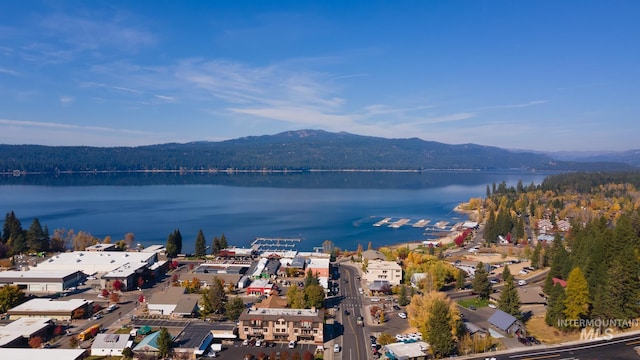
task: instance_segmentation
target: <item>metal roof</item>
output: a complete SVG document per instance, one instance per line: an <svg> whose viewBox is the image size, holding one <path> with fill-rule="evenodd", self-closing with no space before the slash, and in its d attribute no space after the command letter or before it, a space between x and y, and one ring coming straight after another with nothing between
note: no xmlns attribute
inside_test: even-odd
<svg viewBox="0 0 640 360"><path fill-rule="evenodd" d="M508 330L517 320L515 317L501 310L497 309L494 313L488 320L488 322L495 326L504 331Z"/></svg>

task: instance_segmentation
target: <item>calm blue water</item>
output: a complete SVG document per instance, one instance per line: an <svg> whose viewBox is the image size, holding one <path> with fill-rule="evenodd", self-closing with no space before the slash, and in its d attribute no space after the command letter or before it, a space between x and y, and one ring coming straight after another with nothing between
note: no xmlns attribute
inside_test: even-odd
<svg viewBox="0 0 640 360"><path fill-rule="evenodd" d="M431 219L431 225L440 220L453 222L465 221L464 217L452 211L456 205L473 197L485 197L487 184L505 182L509 185L515 185L519 179L525 184L540 183L546 175L533 173L441 173L433 179L424 175L400 174L378 181L383 175L368 175L364 178L352 179L350 175L341 174L339 178L320 179L314 174L300 175L296 178L279 177L279 181L274 182L262 175L251 175L238 182L229 183L229 179L184 182L166 181L165 185L122 181L112 182L120 185L93 185L96 181L75 182L71 185L57 185L56 180L46 181L46 185L12 179L0 184L0 211L7 212L13 210L26 230L35 216L52 231L59 228L82 230L100 238L110 235L114 241L124 238L125 233L134 232L136 241L144 245L165 244L167 236L175 229L180 229L183 236L183 252L192 252L198 230L202 229L210 244L213 237L224 233L231 245L247 246L257 237L303 237L299 250L310 250L327 239L344 249L355 249L359 243L366 247L369 241L376 247L386 244L427 239L422 229L404 226L399 229L372 226L375 222L385 217L411 219L413 223L420 219Z"/></svg>

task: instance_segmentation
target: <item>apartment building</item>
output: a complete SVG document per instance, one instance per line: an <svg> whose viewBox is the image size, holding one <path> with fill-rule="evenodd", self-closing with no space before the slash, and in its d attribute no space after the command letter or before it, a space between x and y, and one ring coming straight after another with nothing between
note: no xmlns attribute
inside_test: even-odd
<svg viewBox="0 0 640 360"><path fill-rule="evenodd" d="M389 285L393 286L396 285L400 285L402 278L402 269L400 265L395 262L391 261L372 260L368 262L368 266L364 275L365 280L369 283L373 283L375 281L388 281Z"/></svg>
<svg viewBox="0 0 640 360"><path fill-rule="evenodd" d="M257 308L253 307L244 311L239 318L238 332L241 339L249 339L253 338L276 342L286 342L293 341L319 344L323 344L323 334L324 310L315 308L309 309L271 308Z"/></svg>

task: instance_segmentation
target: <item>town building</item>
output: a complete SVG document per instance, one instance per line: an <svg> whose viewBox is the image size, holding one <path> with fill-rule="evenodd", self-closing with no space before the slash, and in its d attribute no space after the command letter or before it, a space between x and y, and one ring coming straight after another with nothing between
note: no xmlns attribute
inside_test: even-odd
<svg viewBox="0 0 640 360"><path fill-rule="evenodd" d="M400 285L402 281L402 269L400 265L392 261L387 261L376 260L372 261L369 261L367 267L366 271L363 277L369 284L376 280L383 280L388 281L391 286Z"/></svg>
<svg viewBox="0 0 640 360"><path fill-rule="evenodd" d="M159 347L157 341L160 333L161 332L157 331L146 336L133 348L133 352L136 358L157 358L159 354Z"/></svg>
<svg viewBox="0 0 640 360"><path fill-rule="evenodd" d="M76 287L86 280L86 275L80 271L71 269L53 270L40 270L36 270L18 271L12 270L0 272L0 284L5 285L13 285L17 286L26 293L40 295L49 295L63 292L69 289Z"/></svg>
<svg viewBox="0 0 640 360"><path fill-rule="evenodd" d="M238 329L240 339L259 338L267 341L282 342L294 341L320 344L324 344L323 334L324 314L324 310L315 308L309 309L271 308L257 308L253 307L246 310L240 315Z"/></svg>
<svg viewBox="0 0 640 360"><path fill-rule="evenodd" d="M270 294L275 291L275 287L273 283L272 283L267 279L258 279L252 281L250 285L247 286L246 290L246 294L248 295L265 296Z"/></svg>
<svg viewBox="0 0 640 360"><path fill-rule="evenodd" d="M421 341L415 342L401 342L389 344L385 345L383 348L385 352L390 355L389 358L399 360L424 360L428 359L429 355L429 349L430 347L428 343Z"/></svg>
<svg viewBox="0 0 640 360"><path fill-rule="evenodd" d="M51 318L57 320L67 321L75 318L74 314L82 314L82 318L91 314L91 308L93 301L83 299L55 300L47 298L35 298L8 310L9 319L14 320L24 317L35 318Z"/></svg>
<svg viewBox="0 0 640 360"><path fill-rule="evenodd" d="M123 356L122 352L126 347L130 347L134 344L130 339L130 334L108 334L100 333L96 335L91 347L91 356Z"/></svg>
<svg viewBox="0 0 640 360"><path fill-rule="evenodd" d="M51 336L53 326L53 322L51 318L28 318L20 318L0 328L0 347L27 347L31 338L38 337L44 342Z"/></svg>
<svg viewBox="0 0 640 360"><path fill-rule="evenodd" d="M185 287L175 286L171 286L166 289L153 294L146 304L149 314L154 315L159 315L165 317L175 318L194 317L198 312L198 302L201 297L199 294L185 294Z"/></svg>
<svg viewBox="0 0 640 360"><path fill-rule="evenodd" d="M77 360L84 359L86 351L85 349L49 349L43 348L39 349L23 348L0 348L0 359L37 359L60 360Z"/></svg>

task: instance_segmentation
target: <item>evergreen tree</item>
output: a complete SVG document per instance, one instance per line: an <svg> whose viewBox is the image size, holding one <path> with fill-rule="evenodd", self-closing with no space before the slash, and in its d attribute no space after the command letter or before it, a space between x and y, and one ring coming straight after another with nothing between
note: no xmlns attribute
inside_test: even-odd
<svg viewBox="0 0 640 360"><path fill-rule="evenodd" d="M228 244L225 234L223 233L220 238L220 250L228 248L229 245Z"/></svg>
<svg viewBox="0 0 640 360"><path fill-rule="evenodd" d="M503 275L504 286L500 295L498 302L498 308L503 311L518 318L521 318L520 301L517 289L514 284L514 280L507 265L503 271Z"/></svg>
<svg viewBox="0 0 640 360"><path fill-rule="evenodd" d="M176 248L178 254L182 253L182 236L178 228L174 232L174 236Z"/></svg>
<svg viewBox="0 0 640 360"><path fill-rule="evenodd" d="M179 252L177 246L175 236L175 231L168 236L165 248L167 256L171 258L176 257Z"/></svg>
<svg viewBox="0 0 640 360"><path fill-rule="evenodd" d="M209 286L208 291L209 292L208 297L210 301L212 313L218 314L222 314L225 309L225 304L227 301L227 296L224 289L224 284L222 280L217 277L213 277L213 283Z"/></svg>
<svg viewBox="0 0 640 360"><path fill-rule="evenodd" d="M466 275L464 271L461 269L457 269L456 278L456 288L459 289L464 289L465 285L465 279Z"/></svg>
<svg viewBox="0 0 640 360"><path fill-rule="evenodd" d="M485 224L484 234L484 238L486 243L496 243L498 234L497 230L495 214L493 210L489 209L489 214L487 220Z"/></svg>
<svg viewBox="0 0 640 360"><path fill-rule="evenodd" d="M484 299L488 298L492 291L492 285L488 278L488 274L483 263L479 261L476 266L474 279L472 284L474 292L477 293L480 298Z"/></svg>
<svg viewBox="0 0 640 360"><path fill-rule="evenodd" d="M47 250L48 241L43 229L38 219L39 218L34 218L27 233L26 238L27 246L30 251L38 253Z"/></svg>
<svg viewBox="0 0 640 360"><path fill-rule="evenodd" d="M172 337L168 331L165 327L161 327L160 332L157 338L157 342L159 354L159 358L165 358L169 356L171 352L172 346Z"/></svg>
<svg viewBox="0 0 640 360"><path fill-rule="evenodd" d="M216 255L219 253L221 249L221 245L220 240L216 235L213 239L212 246L212 255Z"/></svg>
<svg viewBox="0 0 640 360"><path fill-rule="evenodd" d="M207 288L208 289L203 289L201 290L200 309L200 315L204 318L208 317L209 315L213 313L213 306L209 289Z"/></svg>
<svg viewBox="0 0 640 360"><path fill-rule="evenodd" d="M629 252L625 255L621 255L621 259L615 259L607 272L604 288L598 301L594 301L593 306L602 312L603 318L614 319L634 319L640 316L640 309L638 305L638 300L640 297L640 280L637 275L637 272L630 271L629 267L624 265L625 263L634 262L634 254Z"/></svg>
<svg viewBox="0 0 640 360"><path fill-rule="evenodd" d="M197 237L195 243L195 250L194 255L197 257L201 258L205 256L206 254L206 241L202 229L200 229L197 235Z"/></svg>
<svg viewBox="0 0 640 360"><path fill-rule="evenodd" d="M446 357L452 354L455 348L455 340L452 333L450 308L447 303L443 301L435 301L432 307L432 311L428 319L428 325L429 329L428 336L428 342L431 346L430 349L435 358L441 358Z"/></svg>
<svg viewBox="0 0 640 360"><path fill-rule="evenodd" d="M531 265L534 269L538 269L541 268L542 250L542 245L540 241L538 241L531 255L530 259Z"/></svg>
<svg viewBox="0 0 640 360"><path fill-rule="evenodd" d="M239 317L244 310L245 306L241 298L239 297L235 297L225 305L226 314L229 319L233 321L237 321Z"/></svg>
<svg viewBox="0 0 640 360"><path fill-rule="evenodd" d="M313 269L309 269L306 274L304 282L304 286L305 288L310 286L313 285L319 285L319 280L316 273L315 275L312 270Z"/></svg>
<svg viewBox="0 0 640 360"><path fill-rule="evenodd" d="M559 320L565 319L564 313L565 307L564 303L566 298L564 289L561 285L557 284L550 289L548 300L547 311L545 317L545 323L550 326L553 326L559 328L564 328L559 324Z"/></svg>
<svg viewBox="0 0 640 360"><path fill-rule="evenodd" d="M398 304L401 306L405 306L409 304L409 298L407 292L406 286L403 283L400 288L398 299Z"/></svg>
<svg viewBox="0 0 640 360"><path fill-rule="evenodd" d="M16 238L20 235L24 233L20 222L13 211L10 212L5 215L5 221L3 227L2 239L2 243L7 243L11 237Z"/></svg>

